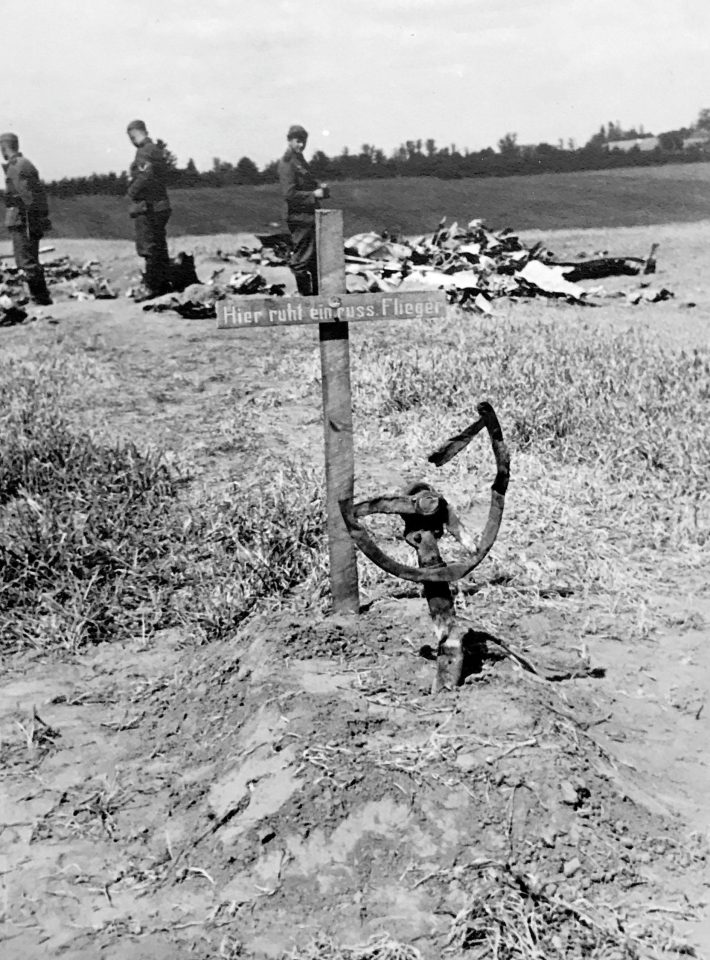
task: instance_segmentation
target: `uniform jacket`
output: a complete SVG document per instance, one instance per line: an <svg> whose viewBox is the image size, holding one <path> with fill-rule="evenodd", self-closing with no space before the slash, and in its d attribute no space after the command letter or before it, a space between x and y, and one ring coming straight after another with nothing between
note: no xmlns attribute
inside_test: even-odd
<svg viewBox="0 0 710 960"><path fill-rule="evenodd" d="M22 153L18 153L3 165L6 179L5 203L6 207L5 226L11 229L25 229L29 226L33 233L42 233L51 227L48 217L48 206L46 193L36 168Z"/></svg>
<svg viewBox="0 0 710 960"><path fill-rule="evenodd" d="M130 203L130 212L132 216L153 212L165 213L171 211L166 187L167 166L163 149L148 138L137 150L129 172L129 185L127 193Z"/></svg>
<svg viewBox="0 0 710 960"><path fill-rule="evenodd" d="M315 210L319 208L318 200L313 196L313 191L317 189L319 185L311 173L309 166L303 156L295 153L289 148L279 162L278 169L282 191L286 202L287 214L287 220L293 223L311 224L315 219Z"/></svg>

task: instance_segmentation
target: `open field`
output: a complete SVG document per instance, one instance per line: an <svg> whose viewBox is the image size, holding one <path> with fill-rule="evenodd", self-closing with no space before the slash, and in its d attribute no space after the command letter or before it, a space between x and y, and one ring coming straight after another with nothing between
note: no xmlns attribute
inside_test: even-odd
<svg viewBox="0 0 710 960"><path fill-rule="evenodd" d="M5 948L14 958L79 960L230 960L238 957L301 960L477 960L485 958L630 960L710 956L708 768L710 451L710 283L705 268L710 222L535 233L562 256L597 250L644 255L653 239L660 242L658 280L677 292L676 300L634 307L617 300L595 309L542 301L496 303L493 319L451 312L447 320L352 325L351 334L358 497L393 491L419 477L444 490L475 531L485 514L493 463L482 440L438 472L426 456L441 440L471 421L477 400L493 402L512 451L511 483L500 539L457 603L476 628L478 660L461 690L434 698L428 693L435 665L418 654L433 639L424 601L416 591L361 562L364 611L356 621L327 617L327 566L322 533L322 433L316 329L217 332L213 322L145 313L128 300L60 304L30 325L0 330L0 624L4 674L0 686L0 744L4 791L0 840ZM110 278L126 283L137 264L127 241L57 240L58 252L101 259ZM195 250L203 277L217 265L214 250L237 248L236 236L181 238L175 249ZM530 658L539 676L501 655L499 639ZM390 551L411 560L391 524L377 529ZM511 226L532 225L524 210L509 208ZM669 185L659 169L657 204ZM482 213L468 201L462 216Z"/></svg>
<svg viewBox="0 0 710 960"><path fill-rule="evenodd" d="M353 233L371 229L413 234L433 229L443 214L463 222L478 216L499 227L551 230L572 227L615 227L703 220L710 218L710 162L659 167L501 178L477 178L451 182L425 178L336 182L333 186L334 201L345 213L346 231ZM229 233L240 231L270 232L283 215L278 185L172 191L174 211L170 225L171 235ZM63 200L51 198L52 218L58 237L128 238L132 234L123 199L107 197L77 197Z"/></svg>

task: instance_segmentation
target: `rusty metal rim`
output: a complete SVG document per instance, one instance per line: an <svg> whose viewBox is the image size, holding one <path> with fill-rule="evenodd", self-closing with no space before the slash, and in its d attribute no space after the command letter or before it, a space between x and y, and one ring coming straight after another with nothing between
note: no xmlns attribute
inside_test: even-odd
<svg viewBox="0 0 710 960"><path fill-rule="evenodd" d="M359 522L361 518L375 514L430 515L446 501L429 491L424 499L421 494L383 496L354 504L352 498L340 500L340 509L348 531L358 547L371 561L387 572L401 579L416 582L452 582L467 576L488 554L500 529L509 477L509 455L496 414L488 402L478 404L479 419L457 435L447 440L428 459L439 467L448 462L465 448L484 427L488 431L496 464L496 476L492 485L489 513L476 553L465 560L436 567L420 568L401 563L384 552L376 543L367 529ZM438 497L438 506L433 506L433 499Z"/></svg>

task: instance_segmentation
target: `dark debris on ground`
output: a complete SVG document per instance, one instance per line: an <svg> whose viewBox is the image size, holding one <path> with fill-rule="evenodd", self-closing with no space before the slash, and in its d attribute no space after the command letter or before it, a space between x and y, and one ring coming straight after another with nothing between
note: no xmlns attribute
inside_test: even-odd
<svg viewBox="0 0 710 960"><path fill-rule="evenodd" d="M463 226L455 222L448 226L444 217L434 233L404 239L374 232L355 234L344 242L346 289L350 294L445 289L449 302L471 311L490 313L495 299L554 298L577 304L597 305L609 297L624 298L630 305L667 300L675 295L668 288L651 284L647 278L656 270L656 243L647 256L609 257L605 251L573 260L561 260L540 242L527 247L511 229L491 230L478 218ZM146 301L143 310L176 313L187 319L216 317L216 303L230 296L279 297L285 295L285 283L270 283L258 269L288 265L291 250L289 234L277 233L255 237L252 245L243 245L232 252L217 250L216 258L226 264L250 265L224 280L225 267L217 268L206 283L200 282L194 269L194 257L182 253L171 263L175 276L173 292ZM52 300L117 299L117 292L101 273L101 264L94 259L81 263L65 255L42 263ZM0 262L0 327L27 321L28 298L22 272L5 259ZM597 281L614 276L635 276L641 279L630 290L606 290ZM129 289L126 295L137 299L135 290ZM596 286L582 286L583 281L597 282Z"/></svg>
<svg viewBox="0 0 710 960"><path fill-rule="evenodd" d="M402 239L374 232L361 233L349 237L344 244L347 293L386 292L444 289L450 302L469 310L490 313L492 302L500 297L521 298L544 297L591 305L609 297L624 298L631 304L669 299L674 294L666 288L652 286L646 278L655 273L657 245L653 245L647 256L609 256L605 250L589 256L582 254L575 260L561 260L540 242L527 247L510 228L492 230L480 219L471 220L465 227L455 222L448 226L444 217L435 231L416 238ZM288 265L291 244L287 233L256 237L259 246L242 246L233 253L217 252L221 260L234 263L248 261L255 266L270 267ZM608 291L601 286L587 287L581 285L581 281L595 281L618 276L645 278L628 291ZM254 293L266 294L266 281L258 274L241 274L243 284L233 284L232 292L242 295ZM262 283L251 290L249 284L256 276Z"/></svg>
<svg viewBox="0 0 710 960"><path fill-rule="evenodd" d="M48 288L53 301L114 299L118 298L118 292L102 274L100 261L92 259L82 262L77 261L68 256L60 256L42 263ZM27 307L30 302L23 271L13 265L7 257L0 260L0 326L9 326L23 322L29 318Z"/></svg>

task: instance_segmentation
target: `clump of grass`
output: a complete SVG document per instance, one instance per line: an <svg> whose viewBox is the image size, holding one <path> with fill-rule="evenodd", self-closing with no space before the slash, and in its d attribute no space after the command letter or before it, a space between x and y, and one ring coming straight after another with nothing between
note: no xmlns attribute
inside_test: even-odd
<svg viewBox="0 0 710 960"><path fill-rule="evenodd" d="M325 936L319 936L306 946L291 952L285 956L284 960L421 960L421 954L415 947L403 944L393 939L387 934L382 934L372 938L365 944L352 946L338 945L331 939Z"/></svg>
<svg viewBox="0 0 710 960"><path fill-rule="evenodd" d="M26 746L28 755L32 756L46 752L54 746L57 739L61 737L61 732L44 721L37 712L36 707L33 707L32 716L25 726L19 719L15 721L16 725L21 732Z"/></svg>
<svg viewBox="0 0 710 960"><path fill-rule="evenodd" d="M270 476L261 487L235 491L229 503L188 504L179 497L181 482L157 453L139 451L133 444L97 444L88 433L71 431L61 412L61 399L53 366L36 370L14 366L0 388L0 639L3 648L62 646L72 648L181 623L196 624L205 639L219 638L235 628L261 600L276 599L305 581L316 594L322 592L324 512L315 478L293 464Z"/></svg>
<svg viewBox="0 0 710 960"><path fill-rule="evenodd" d="M695 955L691 946L658 928L645 927L633 933L626 920L609 911L609 920L596 917L590 905L581 900L569 903L554 895L548 896L533 890L525 878L517 877L505 870L498 874L492 870L475 883L467 904L454 919L448 937L444 955L469 956L474 960L487 957L512 958L519 960L568 960L573 957L594 960L636 960L642 956L658 956L662 953Z"/></svg>
<svg viewBox="0 0 710 960"><path fill-rule="evenodd" d="M160 622L165 592L170 587L173 526L167 513L178 487L157 454L141 454L133 445L99 446L86 434L73 434L62 419L55 390L40 378L21 377L4 383L0 400L3 404L0 479L0 629L3 645L15 646L60 637L63 645L97 642L113 634L119 626L136 631L148 616L150 628Z"/></svg>
<svg viewBox="0 0 710 960"><path fill-rule="evenodd" d="M104 776L70 789L63 794L55 807L50 811L35 826L32 837L35 841L50 838L64 838L78 834L98 839L107 836L111 839L117 839L118 827L116 816L129 800L129 792L114 779Z"/></svg>
<svg viewBox="0 0 710 960"><path fill-rule="evenodd" d="M324 596L327 575L325 545L325 508L318 479L312 471L292 462L275 470L268 463L263 466L264 480L257 485L233 489L233 498L191 517L187 536L200 547L191 552L192 569L188 576L189 584L181 602L183 617L211 639L227 635L262 601L278 602L299 588L304 597L312 599Z"/></svg>

